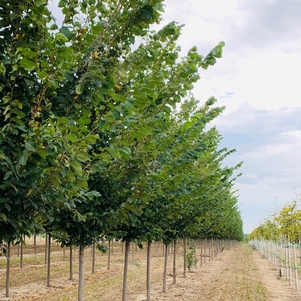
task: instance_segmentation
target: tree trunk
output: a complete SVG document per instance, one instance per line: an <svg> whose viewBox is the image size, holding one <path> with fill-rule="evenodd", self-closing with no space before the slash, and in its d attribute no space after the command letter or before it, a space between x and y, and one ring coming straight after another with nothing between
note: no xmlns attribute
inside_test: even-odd
<svg viewBox="0 0 301 301"><path fill-rule="evenodd" d="M127 286L128 268L128 263L130 247L130 240L128 239L126 239L125 244L125 251L124 268L123 283L122 300L122 301L126 301L127 295Z"/></svg>
<svg viewBox="0 0 301 301"><path fill-rule="evenodd" d="M73 278L73 260L72 249L72 245L70 245L69 250L70 250L69 259L69 280L72 280Z"/></svg>
<svg viewBox="0 0 301 301"><path fill-rule="evenodd" d="M165 255L164 268L163 283L163 293L166 293L166 285L167 275L167 271L168 255L168 246L169 245L165 244Z"/></svg>
<svg viewBox="0 0 301 301"><path fill-rule="evenodd" d="M95 241L92 245L92 274L96 273L95 272Z"/></svg>
<svg viewBox="0 0 301 301"><path fill-rule="evenodd" d="M6 276L6 297L9 297L9 293L10 277L10 242L7 242L7 259Z"/></svg>
<svg viewBox="0 0 301 301"><path fill-rule="evenodd" d="M151 300L151 296L150 281L150 268L151 270L150 261L151 245L151 241L148 241L147 244L147 271L146 276L147 292L147 301L149 301Z"/></svg>
<svg viewBox="0 0 301 301"><path fill-rule="evenodd" d="M177 246L177 242L175 239L174 243L173 254L173 284L176 284L176 262Z"/></svg>
<svg viewBox="0 0 301 301"><path fill-rule="evenodd" d="M22 236L21 234L20 249L20 262L19 267L22 268L23 268L23 247Z"/></svg>
<svg viewBox="0 0 301 301"><path fill-rule="evenodd" d="M45 266L47 263L47 232L45 235Z"/></svg>
<svg viewBox="0 0 301 301"><path fill-rule="evenodd" d="M184 256L183 254L184 258L184 278L186 278L186 274L187 262L187 240L185 237L183 240L183 246L184 252L183 250Z"/></svg>
<svg viewBox="0 0 301 301"><path fill-rule="evenodd" d="M134 264L134 249L135 247L133 242L132 245L132 251L131 249L132 255L132 261Z"/></svg>
<svg viewBox="0 0 301 301"><path fill-rule="evenodd" d="M83 301L84 299L84 263L84 249L86 249L82 246L80 246L79 249L79 271L78 288L78 301Z"/></svg>
<svg viewBox="0 0 301 301"><path fill-rule="evenodd" d="M296 248L294 243L293 246L293 251L294 263L295 279L295 288L297 291L299 287L298 284L298 274L297 265L296 252Z"/></svg>
<svg viewBox="0 0 301 301"><path fill-rule="evenodd" d="M45 286L50 287L50 258L51 240L51 236L49 232L47 235L46 233L47 247L47 285Z"/></svg>
<svg viewBox="0 0 301 301"><path fill-rule="evenodd" d="M204 242L204 263L206 263L206 258L207 244L207 240L205 237Z"/></svg>
<svg viewBox="0 0 301 301"><path fill-rule="evenodd" d="M36 256L37 249L36 236L36 234L34 234L34 253Z"/></svg>
<svg viewBox="0 0 301 301"><path fill-rule="evenodd" d="M289 285L292 285L292 275L291 260L291 255L290 244L289 242L287 247L288 257L288 281Z"/></svg>
<svg viewBox="0 0 301 301"><path fill-rule="evenodd" d="M109 240L108 251L108 256L107 269L110 270L110 265L111 251L111 240Z"/></svg>

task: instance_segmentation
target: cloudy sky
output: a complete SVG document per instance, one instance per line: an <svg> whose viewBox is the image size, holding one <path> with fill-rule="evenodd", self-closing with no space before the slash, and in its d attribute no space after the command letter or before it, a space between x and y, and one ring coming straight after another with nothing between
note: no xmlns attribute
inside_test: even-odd
<svg viewBox="0 0 301 301"><path fill-rule="evenodd" d="M237 149L236 153L227 159L227 165L232 166L241 161L245 161L240 171L244 174L237 181L236 187L239 191L239 203L244 222L244 233L249 233L265 219L268 215L296 197L301 191L301 56L301 0L184 0L166 0L164 23L173 20L185 25L179 42L185 54L194 44L204 56L220 41L225 41L226 45L222 59L218 60L217 64L206 71L201 71L202 78L194 89L195 96L202 101L213 95L218 99L218 105L226 105L226 111L215 122L223 137L222 146Z"/></svg>

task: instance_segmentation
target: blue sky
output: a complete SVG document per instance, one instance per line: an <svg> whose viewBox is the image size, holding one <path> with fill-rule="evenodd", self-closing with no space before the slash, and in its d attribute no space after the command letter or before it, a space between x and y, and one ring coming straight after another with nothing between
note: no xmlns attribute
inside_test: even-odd
<svg viewBox="0 0 301 301"><path fill-rule="evenodd" d="M205 71L200 70L201 79L195 86L193 92L196 98L203 102L212 95L218 99L217 106L226 105L226 110L214 123L224 138L221 145L238 151L226 159L226 165L233 166L241 161L245 161L240 171L244 175L238 179L235 189L239 189L239 205L244 221L244 232L249 233L274 211L301 194L301 162L299 153L301 148L301 33L301 0L182 0L165 0L165 13L160 27L173 20L185 25L179 40L183 55L193 46L197 46L200 53L205 56L219 41L226 41L223 58L218 60L217 64ZM53 1L51 8L55 14L57 1Z"/></svg>
<svg viewBox="0 0 301 301"><path fill-rule="evenodd" d="M300 158L301 140L301 42L301 19L299 15L301 8L301 0L230 0L226 1L218 0L166 0L164 23L173 20L185 25L179 43L183 48L183 56L191 46L196 45L201 54L205 55L222 39L226 44L223 57L215 66L206 71L200 71L202 78L195 86L194 95L202 102L212 95L218 99L217 105L226 105L226 110L214 123L224 138L220 146L237 149L236 153L227 158L226 164L231 166L241 161L245 162L240 170L244 175L237 180L240 210L243 216L245 233L249 233L269 215L300 194L301 188L301 162Z"/></svg>

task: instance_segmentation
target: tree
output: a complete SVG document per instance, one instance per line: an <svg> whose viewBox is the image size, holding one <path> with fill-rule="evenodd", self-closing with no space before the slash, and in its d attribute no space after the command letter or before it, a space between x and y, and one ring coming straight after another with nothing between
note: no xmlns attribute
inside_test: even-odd
<svg viewBox="0 0 301 301"><path fill-rule="evenodd" d="M2 178L0 204L1 241L12 241L22 234L30 235L36 227L44 227L65 245L78 245L83 253L84 247L94 242L103 234L122 238L125 242L162 239L167 244L186 233L191 235L195 227L204 230L200 222L203 218L209 226L217 215L215 207L236 211L236 199L231 197L231 176L234 168L220 168L220 163L228 152L217 151L218 133L214 130L205 131L205 126L222 112L223 108L213 107L216 99L210 98L201 108L190 92L194 84L199 79L198 68L207 69L221 57L224 43L220 43L204 58L193 46L184 59L178 59L180 49L176 43L182 27L172 22L157 32L149 31L150 25L160 21L163 0L109 0L105 1L85 0L66 0L58 2L65 19L59 27L47 7L48 0L20 1L13 0L8 4L0 1L1 52L0 57L0 105L1 109L0 130L0 172ZM79 300L83 300L83 278L80 272ZM133 46L138 36L142 44ZM182 107L179 113L176 108L181 102ZM221 226L227 218L219 218ZM80 261L80 271L83 271L83 261ZM192 224L189 219L193 213ZM156 227L151 226L157 220Z"/></svg>

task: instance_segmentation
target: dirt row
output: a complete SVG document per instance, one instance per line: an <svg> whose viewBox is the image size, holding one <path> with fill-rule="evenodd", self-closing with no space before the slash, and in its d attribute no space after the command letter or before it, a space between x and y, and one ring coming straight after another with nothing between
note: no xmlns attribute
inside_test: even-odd
<svg viewBox="0 0 301 301"><path fill-rule="evenodd" d="M172 254L170 254L168 266L167 293L162 293L163 257L159 251L153 249L151 279L152 301L166 300L171 301L193 301L208 300L241 301L250 300L263 301L267 300L284 301L288 300L293 301L301 300L301 291L296 291L293 284L291 287L285 278L279 278L279 274L269 261L249 246L244 244L238 244L234 248L221 252L212 260L208 260L201 266L199 261L196 268L186 274L186 278L183 277L183 259L179 250L177 270L177 283L173 285L172 264ZM121 300L123 257L121 253L113 254L110 270L106 269L105 257L101 258L103 265L96 268L94 275L86 264L85 291L85 301L101 300L106 301L117 301ZM27 284L16 287L11 287L11 298L4 298L4 287L1 287L0 301L9 300L27 301L31 300L48 301L58 301L77 300L77 274L74 274L74 280L68 280L67 275L63 277L51 277L51 288L46 288L45 278L41 277L41 281L32 282L28 279ZM145 286L146 254L138 251L133 254L129 267L128 301L141 301L146 300ZM61 262L55 262L53 269L66 263ZM5 277L2 272L0 277Z"/></svg>

